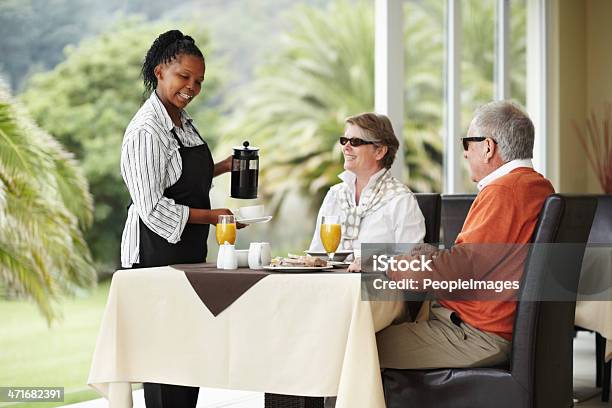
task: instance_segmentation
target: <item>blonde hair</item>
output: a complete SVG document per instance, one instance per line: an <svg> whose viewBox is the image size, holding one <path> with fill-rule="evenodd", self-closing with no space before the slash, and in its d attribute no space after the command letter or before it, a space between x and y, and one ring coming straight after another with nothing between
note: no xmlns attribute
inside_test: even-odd
<svg viewBox="0 0 612 408"><path fill-rule="evenodd" d="M395 134L390 120L386 115L369 112L349 117L345 120L346 124L351 124L363 129L366 135L377 145L387 146L387 151L385 155L381 160L383 166L388 169L392 166L399 147L399 142Z"/></svg>

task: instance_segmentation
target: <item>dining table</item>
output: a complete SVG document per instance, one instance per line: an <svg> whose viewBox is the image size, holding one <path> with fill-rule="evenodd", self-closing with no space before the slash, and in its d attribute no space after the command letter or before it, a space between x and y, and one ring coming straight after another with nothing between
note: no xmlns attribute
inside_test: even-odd
<svg viewBox="0 0 612 408"><path fill-rule="evenodd" d="M383 408L385 404L376 343L376 333L404 316L404 302L400 300L370 300L359 273L349 273L344 269L308 271L253 270L246 268L222 271L211 264L190 264L115 271L113 276L87 383L108 400L111 408L132 407L132 384L147 382L241 390L310 397L337 396L336 408Z"/></svg>

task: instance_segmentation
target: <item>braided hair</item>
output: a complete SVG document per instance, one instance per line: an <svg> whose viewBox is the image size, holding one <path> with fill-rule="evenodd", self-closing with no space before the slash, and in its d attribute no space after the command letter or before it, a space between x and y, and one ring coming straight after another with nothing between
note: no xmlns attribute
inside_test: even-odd
<svg viewBox="0 0 612 408"><path fill-rule="evenodd" d="M155 75L154 70L157 65L170 62L181 55L191 55L199 57L204 61L204 57L202 53L196 45L192 37L185 35L179 30L170 30L158 36L149 49L145 57L141 72L143 79L145 90L145 94L150 94L157 86L157 79Z"/></svg>

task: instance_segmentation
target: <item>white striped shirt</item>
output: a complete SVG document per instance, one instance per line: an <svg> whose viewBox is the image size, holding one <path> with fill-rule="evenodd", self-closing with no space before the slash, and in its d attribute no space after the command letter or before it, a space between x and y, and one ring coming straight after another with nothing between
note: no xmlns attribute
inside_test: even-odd
<svg viewBox="0 0 612 408"><path fill-rule="evenodd" d="M133 203L130 207L122 236L121 251L121 263L124 268L140 261L139 250L140 241L139 226L139 217L146 226L170 243L178 243L189 216L189 207L177 204L173 200L164 196L164 190L176 183L182 172L182 161L178 150L179 146L171 132L173 128L184 146L196 146L204 143L188 122L193 121L185 111L181 112L182 129L175 126L165 108L154 91L132 119L125 132L121 152L121 173Z"/></svg>

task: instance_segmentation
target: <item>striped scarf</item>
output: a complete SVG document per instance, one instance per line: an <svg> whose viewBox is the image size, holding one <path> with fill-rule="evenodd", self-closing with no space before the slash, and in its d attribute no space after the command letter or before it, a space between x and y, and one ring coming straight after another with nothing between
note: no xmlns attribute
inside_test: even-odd
<svg viewBox="0 0 612 408"><path fill-rule="evenodd" d="M370 195L361 198L361 205L357 206L351 196L352 193L350 188L345 182L340 191L340 200L342 211L341 221L342 233L341 248L348 250L353 248L353 241L358 238L360 228L361 220L368 215L374 212L380 208L393 198L402 193L410 192L408 187L392 176L390 170L386 170L379 178L376 182Z"/></svg>

